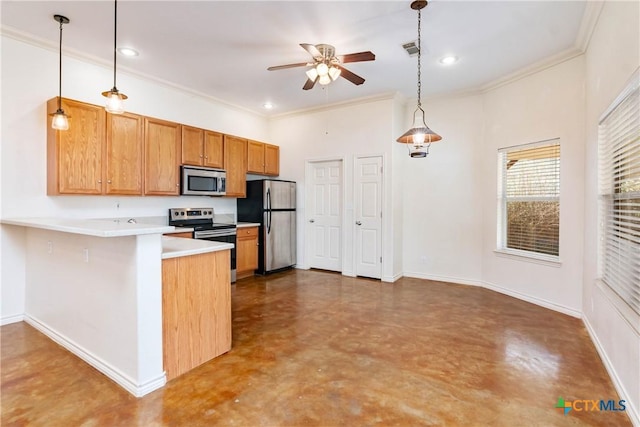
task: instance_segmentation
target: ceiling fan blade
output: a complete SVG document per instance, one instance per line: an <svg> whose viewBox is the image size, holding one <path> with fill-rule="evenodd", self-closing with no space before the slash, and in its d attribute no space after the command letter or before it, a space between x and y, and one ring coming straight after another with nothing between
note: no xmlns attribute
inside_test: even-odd
<svg viewBox="0 0 640 427"><path fill-rule="evenodd" d="M299 45L306 50L314 59L322 59L323 57L322 53L318 50L316 46L312 44L302 43Z"/></svg>
<svg viewBox="0 0 640 427"><path fill-rule="evenodd" d="M283 65L275 66L268 67L267 70L271 71L283 69L298 67L305 66L314 65L306 62L302 62L304 63L296 63Z"/></svg>
<svg viewBox="0 0 640 427"><path fill-rule="evenodd" d="M313 88L315 84L319 79L317 76L315 80L308 79L303 87L303 90L309 90Z"/></svg>
<svg viewBox="0 0 640 427"><path fill-rule="evenodd" d="M356 85L360 85L364 83L365 79L358 75L350 71L339 65L334 65L337 67L341 70L341 72L340 76L343 77L352 83Z"/></svg>
<svg viewBox="0 0 640 427"><path fill-rule="evenodd" d="M375 55L370 51L364 51L366 52L361 52L343 55L337 56L338 60L342 63L358 62L367 61L371 61L375 60Z"/></svg>

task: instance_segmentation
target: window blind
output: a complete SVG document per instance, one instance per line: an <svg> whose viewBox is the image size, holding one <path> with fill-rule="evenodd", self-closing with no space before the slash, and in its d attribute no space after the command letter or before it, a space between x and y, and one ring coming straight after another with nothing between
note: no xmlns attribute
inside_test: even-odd
<svg viewBox="0 0 640 427"><path fill-rule="evenodd" d="M599 193L601 235L599 258L601 280L621 298L635 313L640 314L640 78L637 72L632 81L613 104L599 125Z"/></svg>
<svg viewBox="0 0 640 427"><path fill-rule="evenodd" d="M560 145L558 139L499 150L499 160L502 174L499 183L500 212L499 221L500 238L499 243L500 248L518 250L557 257L559 253L560 170Z"/></svg>

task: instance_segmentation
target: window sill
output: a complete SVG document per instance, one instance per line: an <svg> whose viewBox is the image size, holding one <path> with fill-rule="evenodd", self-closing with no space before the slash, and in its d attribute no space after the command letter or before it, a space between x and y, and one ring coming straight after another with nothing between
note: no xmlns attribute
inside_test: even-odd
<svg viewBox="0 0 640 427"><path fill-rule="evenodd" d="M558 268L561 267L562 263L558 257L547 255L537 254L529 252L509 249L495 249L494 252L497 256L516 260L521 261L534 263Z"/></svg>

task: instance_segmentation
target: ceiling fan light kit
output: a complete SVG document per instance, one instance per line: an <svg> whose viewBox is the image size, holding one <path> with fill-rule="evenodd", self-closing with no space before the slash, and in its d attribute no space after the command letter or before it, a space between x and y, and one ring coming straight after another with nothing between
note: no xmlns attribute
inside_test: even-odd
<svg viewBox="0 0 640 427"><path fill-rule="evenodd" d="M102 96L107 98L105 106L106 111L112 114L120 114L124 113L124 100L129 98L124 94L119 92L116 86L116 75L117 53L117 0L114 0L114 47L113 54L114 58L113 73L114 81L112 89L108 91L102 92Z"/></svg>
<svg viewBox="0 0 640 427"><path fill-rule="evenodd" d="M62 130L68 130L69 126L68 117L62 108L62 34L63 24L67 24L71 21L66 17L58 14L54 15L54 20L59 23L59 30L60 34L59 39L59 84L58 107L55 113L51 114L52 118L52 122L51 125L53 129Z"/></svg>
<svg viewBox="0 0 640 427"><path fill-rule="evenodd" d="M424 0L416 0L411 3L411 8L418 11L418 42L417 47L418 51L417 78L417 107L414 112L412 125L410 129L397 139L397 142L408 145L410 157L421 158L428 156L430 144L443 138L433 131L426 125L425 118L425 113L421 106L421 9L427 6L428 2Z"/></svg>
<svg viewBox="0 0 640 427"><path fill-rule="evenodd" d="M307 80L302 88L306 90L312 89L316 83L326 85L336 80L341 76L356 85L360 85L364 83L365 79L344 68L341 64L345 63L354 62L371 61L375 60L375 56L372 52L368 51L336 56L334 46L326 44L322 44L314 45L301 42L300 46L304 48L313 58L313 62L299 63L289 64L269 67L268 70L271 71L304 66L313 67L306 71Z"/></svg>

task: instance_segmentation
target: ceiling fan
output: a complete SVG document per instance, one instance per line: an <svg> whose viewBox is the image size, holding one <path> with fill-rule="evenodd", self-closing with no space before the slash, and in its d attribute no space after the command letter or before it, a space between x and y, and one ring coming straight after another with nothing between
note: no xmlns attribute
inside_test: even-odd
<svg viewBox="0 0 640 427"><path fill-rule="evenodd" d="M308 78L303 87L304 90L312 89L317 82L323 85L329 84L341 76L356 85L360 85L364 83L365 79L358 75L344 68L341 64L354 62L371 61L375 60L375 55L369 51L336 56L334 46L323 44L314 45L301 42L300 46L306 50L313 58L313 62L306 62L289 64L269 67L268 70L271 71L297 67L313 67L305 72Z"/></svg>

